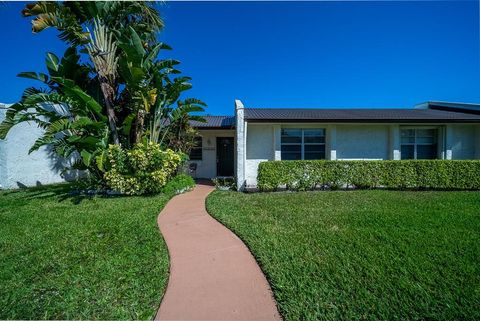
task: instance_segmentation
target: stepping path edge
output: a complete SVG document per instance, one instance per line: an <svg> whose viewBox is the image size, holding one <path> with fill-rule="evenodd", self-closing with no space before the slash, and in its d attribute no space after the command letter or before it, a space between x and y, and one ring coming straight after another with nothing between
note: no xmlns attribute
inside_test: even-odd
<svg viewBox="0 0 480 321"><path fill-rule="evenodd" d="M169 279L154 320L195 320L282 321L273 293L266 277L247 245L233 232L210 215L206 209L206 199L215 188L208 182L198 182L193 190L173 197L158 215L157 223L169 253Z"/></svg>

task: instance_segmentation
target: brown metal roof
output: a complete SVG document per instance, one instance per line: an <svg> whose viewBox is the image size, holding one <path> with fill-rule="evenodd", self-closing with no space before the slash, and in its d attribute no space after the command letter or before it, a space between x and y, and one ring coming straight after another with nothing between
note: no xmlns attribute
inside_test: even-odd
<svg viewBox="0 0 480 321"><path fill-rule="evenodd" d="M430 109L309 109L265 108L245 108L245 120L252 122L368 122L372 123L381 122L420 122L424 123L447 122L469 122L480 123L480 115L469 113Z"/></svg>
<svg viewBox="0 0 480 321"><path fill-rule="evenodd" d="M465 123L480 123L480 114L477 109L470 110L465 108L461 109L455 106L445 106L438 104L428 103L430 108L415 108L411 109L385 108L325 109L273 108L245 108L245 120L249 122L282 122L286 123L303 122L357 123ZM191 126L202 129L230 129L235 127L235 116L204 116L206 123L192 121Z"/></svg>
<svg viewBox="0 0 480 321"><path fill-rule="evenodd" d="M235 117L233 116L203 116L203 118L207 121L205 122L201 122L193 121L189 124L194 127L196 128L207 129L229 129L234 128L235 124Z"/></svg>

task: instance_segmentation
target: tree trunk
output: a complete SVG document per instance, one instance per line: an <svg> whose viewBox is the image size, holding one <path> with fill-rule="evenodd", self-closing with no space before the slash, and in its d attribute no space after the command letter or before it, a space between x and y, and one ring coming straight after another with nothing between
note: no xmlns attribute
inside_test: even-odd
<svg viewBox="0 0 480 321"><path fill-rule="evenodd" d="M116 120L115 113L113 107L113 102L114 90L110 84L109 84L106 79L99 78L101 89L103 94L106 107L107 114L109 127L111 132L113 141L115 145L119 145L120 143L118 134L115 122Z"/></svg>
<svg viewBox="0 0 480 321"><path fill-rule="evenodd" d="M143 132L144 123L145 115L143 110L139 110L137 113L137 114L134 127L134 136L133 138L134 144L140 143L142 138Z"/></svg>

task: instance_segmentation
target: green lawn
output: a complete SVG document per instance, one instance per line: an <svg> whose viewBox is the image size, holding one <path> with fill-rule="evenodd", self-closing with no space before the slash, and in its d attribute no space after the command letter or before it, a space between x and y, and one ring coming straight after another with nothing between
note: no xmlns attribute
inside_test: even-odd
<svg viewBox="0 0 480 321"><path fill-rule="evenodd" d="M480 192L418 192L368 190L320 192L243 194L231 192L215 192L207 200L208 209L211 214L238 234L251 249L269 279L281 312L287 321L312 320L480 320Z"/></svg>
<svg viewBox="0 0 480 321"><path fill-rule="evenodd" d="M169 198L165 195L150 197L113 197L109 198L95 197L91 198L73 197L67 193L69 186L62 185L37 189L0 192L0 319L146 319L154 316L168 279L168 252L156 224L156 217Z"/></svg>

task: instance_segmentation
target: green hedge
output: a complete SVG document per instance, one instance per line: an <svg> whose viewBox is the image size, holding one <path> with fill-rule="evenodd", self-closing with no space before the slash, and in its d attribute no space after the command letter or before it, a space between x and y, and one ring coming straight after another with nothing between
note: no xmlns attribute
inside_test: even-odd
<svg viewBox="0 0 480 321"><path fill-rule="evenodd" d="M347 161L314 160L312 161L270 161L260 163L258 171L258 186L261 190L268 191L276 190L281 187L291 190L311 190L321 188L381 188L404 189L449 189L476 190L480 189L480 160L421 160Z"/></svg>
<svg viewBox="0 0 480 321"><path fill-rule="evenodd" d="M194 179L190 176L185 174L179 174L172 179L162 188L162 192L166 194L174 195L175 194L179 194L192 189L195 187L195 183Z"/></svg>

